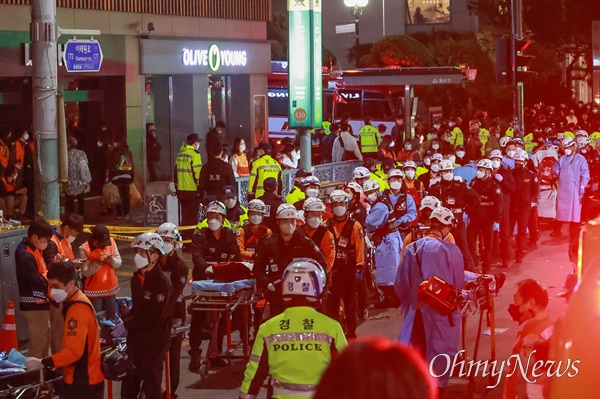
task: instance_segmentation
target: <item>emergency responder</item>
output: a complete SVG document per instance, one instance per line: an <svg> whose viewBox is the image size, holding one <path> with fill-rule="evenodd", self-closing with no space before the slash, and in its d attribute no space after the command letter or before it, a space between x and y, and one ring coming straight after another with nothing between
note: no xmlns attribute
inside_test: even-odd
<svg viewBox="0 0 600 399"><path fill-rule="evenodd" d="M485 148L485 143L481 140L485 138L487 143L487 136L484 134L482 134L482 130L486 130L480 128L481 126L479 120L474 119L469 122L469 137L467 141L467 156L470 161L477 161L482 158Z"/></svg>
<svg viewBox="0 0 600 399"><path fill-rule="evenodd" d="M273 397L282 399L305 398L313 395L322 374L327 367L332 357L347 345L340 323L316 311L326 289L326 273L314 259L300 258L290 263L281 274L282 282L278 295L282 296L286 309L261 325L254 343L241 386L240 399L251 399L256 397L266 377L270 374L273 385Z"/></svg>
<svg viewBox="0 0 600 399"><path fill-rule="evenodd" d="M456 146L455 153L456 156L455 159L455 163L456 163L461 166L465 166L465 165L469 164L469 160L467 156L466 155L465 147L462 145Z"/></svg>
<svg viewBox="0 0 600 399"><path fill-rule="evenodd" d="M344 187L344 191L349 195L348 210L350 216L364 227L366 219L368 213L367 208L362 202L364 193L361 185L353 181L347 183Z"/></svg>
<svg viewBox="0 0 600 399"><path fill-rule="evenodd" d="M267 178L264 182L264 187L265 193L261 196L256 199L262 200L265 205L265 210L263 222L265 226L269 228L271 231L275 231L276 227L276 211L280 205L284 203L284 202L280 196L276 194L277 186L277 181L273 178Z"/></svg>
<svg viewBox="0 0 600 399"><path fill-rule="evenodd" d="M379 183L383 190L389 189L389 186L386 180L387 176L380 168L382 167L377 164L376 159L370 158L365 158L363 163L365 167L369 170L369 178L375 180ZM393 167L393 160L392 165L391 170ZM382 165L383 167L383 162Z"/></svg>
<svg viewBox="0 0 600 399"><path fill-rule="evenodd" d="M302 200L306 198L306 194L304 191L305 185L304 187L303 180L307 177L312 175L304 169L299 169L296 173L294 179L294 185L291 189L286 196L285 201L287 203L293 205ZM273 210L276 211L277 207Z"/></svg>
<svg viewBox="0 0 600 399"><path fill-rule="evenodd" d="M173 312L173 287L169 278L161 269L161 258L166 254L165 243L157 233L146 232L135 238L131 245L135 250L134 263L136 270L131 280L132 308L128 315L124 315L123 322L127 332L127 350L132 359L136 370L127 375L121 383L121 398L126 399L136 399L141 396L147 399L159 399L163 398L161 384L162 380L163 366L171 338L171 331Z"/></svg>
<svg viewBox="0 0 600 399"><path fill-rule="evenodd" d="M47 276L50 293L55 302L64 304L65 318L62 350L58 352L53 352L52 356L41 359L32 357L25 359L28 370L43 368L52 369L63 368L63 383L61 393L61 397L65 399L104 399L104 375L101 369L100 342L100 328L97 321L94 308L89 300L78 288L78 278L74 266L70 260L65 259L52 264Z"/></svg>
<svg viewBox="0 0 600 399"><path fill-rule="evenodd" d="M598 216L598 209L593 209L593 198L597 198L599 192L600 178L600 152L595 148L590 145L590 141L588 137L582 136L577 138L578 150L581 155L586 159L590 173L590 179L586 187L582 201L582 221L586 222L593 219Z"/></svg>
<svg viewBox="0 0 600 399"><path fill-rule="evenodd" d="M222 196L225 187L231 185L235 185L236 181L231 166L221 158L223 154L223 147L219 144L209 147L209 160L202 168L200 172L198 190L201 198L208 195Z"/></svg>
<svg viewBox="0 0 600 399"><path fill-rule="evenodd" d="M371 172L368 168L363 166L359 166L354 169L353 173L353 177L354 181L362 187L367 180L370 179L377 181L379 184L381 192L385 189L382 185L383 181L382 179ZM387 183L384 184L387 186Z"/></svg>
<svg viewBox="0 0 600 399"><path fill-rule="evenodd" d="M376 159L378 151L381 142L381 136L379 131L376 127L372 125L372 118L367 115L364 119L364 126L360 129L359 134L359 141L361 152L364 158L369 157Z"/></svg>
<svg viewBox="0 0 600 399"><path fill-rule="evenodd" d="M214 201L206 208L208 228L202 228L192 237L192 259L194 266L192 273L192 278L194 281L207 279L206 269L212 264L236 261L240 260L240 250L237 244L236 235L231 229L225 228L223 224L226 216L226 206L222 203L218 201ZM200 367L201 351L200 347L202 340L202 331L206 324L204 317L200 314L192 315L190 330L190 359L189 370L193 372L198 372ZM221 348L223 335L219 332L217 347Z"/></svg>
<svg viewBox="0 0 600 399"><path fill-rule="evenodd" d="M326 260L326 272L329 273L333 267L336 256L334 237L332 233L323 224L323 213L326 209L325 204L318 198L311 198L313 197L305 199L303 206L304 216L306 223L303 228L305 233L319 248L323 254Z"/></svg>
<svg viewBox="0 0 600 399"><path fill-rule="evenodd" d="M182 145L176 159L177 197L180 203L181 215L181 224L187 226L194 225L198 222L197 218L198 206L198 184L202 162L201 156L198 150L200 143L199 135L194 133L187 136L186 141Z"/></svg>
<svg viewBox="0 0 600 399"><path fill-rule="evenodd" d="M440 170L440 163L443 159L442 155L438 153L434 153L429 157L430 161L430 165L428 167L430 173L425 173L419 176L418 180L420 180L423 184L425 193L428 193L433 185L438 182L439 182L440 178L439 174Z"/></svg>
<svg viewBox="0 0 600 399"><path fill-rule="evenodd" d="M335 216L327 222L327 228L333 236L335 243L335 260L330 275L330 293L327 300L327 313L340 322L340 301L343 300L346 319L346 335L348 339L356 338L357 310L357 276L361 279L366 279L365 273L364 246L365 244L361 225L349 216L347 207L349 196L342 190L335 190L329 196L331 205Z"/></svg>
<svg viewBox="0 0 600 399"><path fill-rule="evenodd" d="M467 240L465 224L463 218L465 212L472 214L478 210L480 200L479 196L462 181L456 181L454 178L452 163L448 160L443 160L440 164L440 173L443 179L429 190L428 194L436 197L442 202L443 206L449 209L454 213L456 220L456 226L452 228L452 233L456 242L463 256L465 270L476 272L477 271L470 253Z"/></svg>
<svg viewBox="0 0 600 399"><path fill-rule="evenodd" d="M376 280L377 286L380 286L386 295L390 304L397 307L397 298L393 291L393 283L396 275L400 252L401 240L393 207L386 197L382 196L379 191L379 184L373 180L367 180L364 184L363 189L371 208L365 223L365 227L366 231L376 248L375 253L375 264L377 268Z"/></svg>
<svg viewBox="0 0 600 399"><path fill-rule="evenodd" d="M176 225L168 222L162 224L158 227L156 232L163 240L165 244L165 256L161 257L161 266L162 270L170 279L173 290L172 326L176 328L186 324L186 305L183 293L188 277L189 271L184 261L179 256L176 249L181 243L181 235ZM169 366L170 376L171 398L177 399L176 391L178 387L180 378L180 359L182 343L185 336L184 331L176 334L171 334L171 338L169 348Z"/></svg>
<svg viewBox="0 0 600 399"><path fill-rule="evenodd" d="M417 166L415 162L411 161L406 161L402 167L402 169L404 176L401 187L400 192L404 194L410 194L415 203L417 210L421 203L422 199L424 195L424 185L422 181L415 179L416 172ZM418 214L416 220L418 222ZM412 225L415 225L414 221Z"/></svg>
<svg viewBox="0 0 600 399"><path fill-rule="evenodd" d="M516 259L517 264L522 263L523 261L527 230L531 208L533 203L537 203L538 199L538 177L526 168L527 154L523 149L515 153L514 157L515 165L514 176L516 184L516 189L514 194L511 199L511 227L510 231L514 231L515 222L518 224Z"/></svg>
<svg viewBox="0 0 600 399"><path fill-rule="evenodd" d="M430 216L434 209L442 206L440 200L432 196L428 196L423 199L420 207L421 217L418 226L409 233L404 240L401 255L402 257L407 246L407 245L424 237L428 237L431 231L431 221ZM443 238L447 241L454 244L455 242L453 235L450 233ZM436 235L431 237L436 238Z"/></svg>
<svg viewBox="0 0 600 399"><path fill-rule="evenodd" d="M46 279L47 268L43 258L42 252L47 246L53 233L51 227L45 219L37 219L32 222L27 230L27 236L17 246L15 253L16 275L20 297L19 308L26 321L30 343L28 355L35 358L43 358L47 356L50 342L50 333L49 326L50 316L49 309L51 305L48 293L48 283Z"/></svg>
<svg viewBox="0 0 600 399"><path fill-rule="evenodd" d="M502 162L503 158L501 151L495 150L490 153L490 158L494 171L494 177L499 183L502 193L502 204L499 225L500 254L503 267L509 267L511 247L511 239L512 233L510 219L511 199L514 195L516 190L516 184L513 172Z"/></svg>
<svg viewBox="0 0 600 399"><path fill-rule="evenodd" d="M237 233L237 242L240 249L241 259L247 261L254 261L256 254L256 248L258 247L259 243L271 237L272 231L263 223L266 210L266 205L262 200L254 199L248 205L248 218L249 222L238 228Z"/></svg>
<svg viewBox="0 0 600 399"><path fill-rule="evenodd" d="M458 350L461 321L461 309L455 309L450 315L442 314L419 299L419 288L422 282L434 276L446 282L460 292L465 284L462 254L457 246L444 239L455 228L456 218L452 211L444 207L435 208L430 217L432 221L430 234L437 238L426 237L408 245L400 263L394 287L400 299L404 315L404 319L399 337L399 342L411 345L419 349L436 375L441 399L443 397L450 375L445 356L436 356L443 353L453 359Z"/></svg>
<svg viewBox="0 0 600 399"><path fill-rule="evenodd" d="M499 150L500 148L499 142L500 136L500 127L498 123L494 123L489 130L489 136L485 145L485 156L488 157L490 153L494 150Z"/></svg>
<svg viewBox="0 0 600 399"><path fill-rule="evenodd" d="M278 231L265 241L259 244L253 270L258 288L264 291L270 306L271 317L279 314L284 310L281 292L283 265L291 263L294 258L305 257L316 260L325 271L327 264L322 252L314 242L302 232L296 230L297 210L292 205L282 204L276 212Z"/></svg>
<svg viewBox="0 0 600 399"><path fill-rule="evenodd" d="M448 123L448 127L452 129L451 133L452 139L451 144L456 147L463 146L464 142L464 138L463 133L461 129L462 122L462 118L456 117Z"/></svg>
<svg viewBox="0 0 600 399"><path fill-rule="evenodd" d="M482 263L482 271L485 275L490 272L493 248L492 241L494 223L499 223L501 218L502 208L502 190L494 177L493 165L490 159L483 159L477 162L477 177L471 182L470 187L480 198L480 204L479 209L470 215L470 222L467 229L467 237L473 261L477 266L477 248L479 247ZM478 246L478 238L481 238Z"/></svg>
<svg viewBox="0 0 600 399"><path fill-rule="evenodd" d="M279 163L271 156L272 149L270 144L266 142L261 142L258 146L256 150L259 156L252 164L248 189L248 200L261 197L264 193L264 180L270 177L274 178L278 184L277 194L281 195L282 186L281 167Z"/></svg>
<svg viewBox="0 0 600 399"><path fill-rule="evenodd" d="M225 205L227 209L226 219L230 221L232 227L230 228L235 232L237 232L238 228L244 225L248 219L248 213L247 208L241 205L238 200L237 191L237 187L232 185L224 186L222 201Z"/></svg>
<svg viewBox="0 0 600 399"><path fill-rule="evenodd" d="M388 175L389 190L385 190L382 194L392 206L394 210L396 220L402 241L411 229L411 223L417 219L417 210L413 196L401 192L402 187L403 175L402 171L398 169L392 169Z"/></svg>
<svg viewBox="0 0 600 399"><path fill-rule="evenodd" d="M117 306L116 295L120 289L115 270L121 267L122 261L118 248L108 229L105 225L97 225L92 229L90 238L80 246L78 251L80 259L85 259L81 266L82 273L85 278L84 283L84 293L90 300L97 312L106 311L106 320L114 320L116 317L116 310Z"/></svg>

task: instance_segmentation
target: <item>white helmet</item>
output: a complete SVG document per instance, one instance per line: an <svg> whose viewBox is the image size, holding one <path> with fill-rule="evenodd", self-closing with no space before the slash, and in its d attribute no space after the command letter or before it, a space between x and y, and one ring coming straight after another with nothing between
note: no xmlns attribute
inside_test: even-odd
<svg viewBox="0 0 600 399"><path fill-rule="evenodd" d="M225 205L222 202L218 201L212 201L208 206L206 210L206 213L218 213L223 215L227 215L227 209Z"/></svg>
<svg viewBox="0 0 600 399"><path fill-rule="evenodd" d="M443 159L443 158L442 154L438 153L435 153L431 155L430 160L433 161L442 161Z"/></svg>
<svg viewBox="0 0 600 399"><path fill-rule="evenodd" d="M356 194L361 194L363 193L363 189L361 185L353 181L349 181L351 182L346 183L345 188L347 188L354 192Z"/></svg>
<svg viewBox="0 0 600 399"><path fill-rule="evenodd" d="M568 148L566 147L574 146L576 143L574 139L569 137L567 137L563 139L562 143L563 147Z"/></svg>
<svg viewBox="0 0 600 399"><path fill-rule="evenodd" d="M369 179L364 182L363 187L364 192L366 192L374 190L380 190L380 186L378 182L377 181L372 179Z"/></svg>
<svg viewBox="0 0 600 399"><path fill-rule="evenodd" d="M515 145L519 145L523 146L524 145L524 141L521 138L517 137L516 138L512 138L514 139L512 140Z"/></svg>
<svg viewBox="0 0 600 399"><path fill-rule="evenodd" d="M501 148L505 148L508 144L512 143L512 138L508 136L505 136L501 138L500 137L499 144Z"/></svg>
<svg viewBox="0 0 600 399"><path fill-rule="evenodd" d="M417 168L417 166L415 162L411 160L409 160L405 162L402 168L404 169L408 168L412 168L416 170Z"/></svg>
<svg viewBox="0 0 600 399"><path fill-rule="evenodd" d="M164 237L178 240L179 242L181 239L181 235L176 225L172 223L168 222L162 224L158 227L156 232L160 237Z"/></svg>
<svg viewBox="0 0 600 399"><path fill-rule="evenodd" d="M315 176L311 176L313 175L309 176L308 176L302 180L302 182L303 186L307 186L314 185L320 186L320 180Z"/></svg>
<svg viewBox="0 0 600 399"><path fill-rule="evenodd" d="M528 155L526 151L522 150L517 150L513 158L514 161L527 161L528 157Z"/></svg>
<svg viewBox="0 0 600 399"><path fill-rule="evenodd" d="M257 212L265 214L266 210L266 206L264 202L262 200L258 199L254 199L249 202L247 210L249 211Z"/></svg>
<svg viewBox="0 0 600 399"><path fill-rule="evenodd" d="M480 159L477 164L477 168L481 168L486 169L493 170L493 165L491 161L492 160L486 159Z"/></svg>
<svg viewBox="0 0 600 399"><path fill-rule="evenodd" d="M497 150L492 150L489 155L489 158L492 159L497 158L502 159L503 157L501 151L496 149Z"/></svg>
<svg viewBox="0 0 600 399"><path fill-rule="evenodd" d="M403 178L403 174L401 170L399 169L392 169L388 172L387 179L388 180L389 180L394 177L402 179Z"/></svg>
<svg viewBox="0 0 600 399"><path fill-rule="evenodd" d="M428 209L433 210L441 206L441 202L437 197L431 196L426 196L426 198L425 196L421 202L420 209L421 210Z"/></svg>
<svg viewBox="0 0 600 399"><path fill-rule="evenodd" d="M579 147L580 148L582 148L590 144L590 139L587 137L585 136L581 136L576 138L578 139L576 140Z"/></svg>
<svg viewBox="0 0 600 399"><path fill-rule="evenodd" d="M131 245L132 248L139 248L147 251L154 250L152 249L158 250L162 255L166 254L165 244L162 238L156 233L146 232L141 234L135 238Z"/></svg>
<svg viewBox="0 0 600 399"><path fill-rule="evenodd" d="M583 130L579 130L575 132L575 136L578 137L589 137L589 135L587 131Z"/></svg>
<svg viewBox="0 0 600 399"><path fill-rule="evenodd" d="M343 202L344 203L348 202L349 198L347 193L345 191L341 190L335 190L330 193L329 198L331 203L339 203Z"/></svg>
<svg viewBox="0 0 600 399"><path fill-rule="evenodd" d="M325 205L320 198L306 198L303 205L303 209L306 213L306 211L311 211L324 212L326 209Z"/></svg>
<svg viewBox="0 0 600 399"><path fill-rule="evenodd" d="M454 168L453 165L452 161L447 159L443 159L445 160L441 160L439 170L442 171L453 171Z"/></svg>
<svg viewBox="0 0 600 399"><path fill-rule="evenodd" d="M353 172L353 177L354 179L358 179L369 178L370 176L370 172L366 167L360 166L358 167L356 167Z"/></svg>
<svg viewBox="0 0 600 399"><path fill-rule="evenodd" d="M445 225L449 225L454 226L456 225L456 220L454 215L451 210L447 208L442 206L443 207L438 207L433 210L428 220L437 219L441 223Z"/></svg>
<svg viewBox="0 0 600 399"><path fill-rule="evenodd" d="M288 301L295 297L302 297L312 302L316 302L322 295L325 291L326 279L326 274L322 267L314 260L309 258L299 258L293 260L285 269L282 276L282 293L284 301Z"/></svg>
<svg viewBox="0 0 600 399"><path fill-rule="evenodd" d="M298 217L296 208L292 205L283 203L285 204L282 204L278 207L276 215L276 219L297 219Z"/></svg>

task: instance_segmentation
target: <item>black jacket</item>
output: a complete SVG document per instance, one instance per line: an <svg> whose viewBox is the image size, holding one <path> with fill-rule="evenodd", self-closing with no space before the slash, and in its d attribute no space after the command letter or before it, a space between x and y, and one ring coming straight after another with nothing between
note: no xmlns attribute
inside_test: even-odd
<svg viewBox="0 0 600 399"><path fill-rule="evenodd" d="M492 176L484 180L477 178L473 179L470 186L479 196L481 200L479 210L473 215L473 219L482 219L486 220L499 221L502 213L503 198L502 190L497 182Z"/></svg>
<svg viewBox="0 0 600 399"><path fill-rule="evenodd" d="M457 220L458 226L464 226L463 222L462 213L466 211L470 217L474 217L479 207L480 199L477 193L468 187L466 183L454 180L450 181L446 181L442 180L431 187L428 194L436 197L442 202L443 206L449 208L454 214Z"/></svg>
<svg viewBox="0 0 600 399"><path fill-rule="evenodd" d="M128 349L134 353L159 353L168 350L170 341L173 306L173 289L169 277L163 272L161 267L157 264L142 276L140 271L136 271L131 279L132 305L130 315L123 320L128 333L127 340Z"/></svg>
<svg viewBox="0 0 600 399"><path fill-rule="evenodd" d="M186 317L186 311L185 302L183 298L183 291L187 282L189 272L185 263L178 255L176 251L173 251L166 259L166 263L162 267L163 271L170 279L173 290L173 319L180 319L185 321Z"/></svg>
<svg viewBox="0 0 600 399"><path fill-rule="evenodd" d="M109 175L109 179L112 180L116 176L126 175L130 175L130 178L124 178L127 180L133 181L134 177L134 170L132 160L132 154L128 147L117 147L108 153L107 168ZM130 169L124 170L124 168L127 168L130 167Z"/></svg>
<svg viewBox="0 0 600 399"><path fill-rule="evenodd" d="M332 162L332 155L333 145L335 140L338 136L334 133L330 133L330 134L325 136L321 141L320 146L321 144L321 153L322 159L323 161Z"/></svg>
<svg viewBox="0 0 600 399"><path fill-rule="evenodd" d="M217 145L221 144L221 136L218 131L214 128L207 133L206 138L206 151L209 155L212 147L213 148Z"/></svg>
<svg viewBox="0 0 600 399"><path fill-rule="evenodd" d="M198 190L201 196L212 195L221 198L225 186L230 185L236 186L236 182L232 167L229 164L218 158L211 157L208 161L202 168L200 172Z"/></svg>
<svg viewBox="0 0 600 399"><path fill-rule="evenodd" d="M516 183L516 190L511 199L511 211L518 213L520 209L530 208L532 203L538 201L538 180L535 174L525 168L520 169L516 168L513 173Z"/></svg>
<svg viewBox="0 0 600 399"><path fill-rule="evenodd" d="M150 134L146 134L146 146L147 162L159 162L160 158L161 145L156 138Z"/></svg>
<svg viewBox="0 0 600 399"><path fill-rule="evenodd" d="M20 302L19 307L21 311L34 310L49 310L50 306L49 299L47 295L48 289L48 284L46 279L38 270L38 265L35 258L31 253L27 252L27 247L34 251L36 250L35 246L30 242L28 238L24 238L15 250L16 277L19 289Z"/></svg>
<svg viewBox="0 0 600 399"><path fill-rule="evenodd" d="M274 232L276 231L276 212L279 206L284 203L280 196L273 192L265 192L265 194L258 198L264 202L267 207L265 216L262 223Z"/></svg>
<svg viewBox="0 0 600 399"><path fill-rule="evenodd" d="M194 266L192 274L193 281L206 279L206 269L210 266L208 262L214 262L223 263L240 260L240 250L237 241L236 235L228 228L221 228L221 233L218 240L209 228L203 228L197 233L193 235L192 242L192 258Z"/></svg>

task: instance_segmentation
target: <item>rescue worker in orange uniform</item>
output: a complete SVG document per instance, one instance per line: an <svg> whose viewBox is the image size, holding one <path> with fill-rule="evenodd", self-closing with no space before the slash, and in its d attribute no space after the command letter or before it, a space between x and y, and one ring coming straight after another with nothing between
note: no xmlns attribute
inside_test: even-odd
<svg viewBox="0 0 600 399"><path fill-rule="evenodd" d="M326 272L329 273L333 267L336 256L334 238L331 232L322 224L323 220L323 213L326 209L325 204L318 198L308 198L304 201L303 208L306 223L304 227L304 232L319 248L325 257L326 261Z"/></svg>
<svg viewBox="0 0 600 399"><path fill-rule="evenodd" d="M48 273L48 282L52 298L59 303L64 303L65 315L64 331L61 351L43 359L33 358L27 358L26 363L28 370L44 367L48 369L54 369L63 368L63 379L64 383L61 398L66 399L104 399L104 376L101 369L100 342L100 329L95 314L95 310L90 301L78 288L77 275L72 261L67 260L54 263Z"/></svg>
<svg viewBox="0 0 600 399"><path fill-rule="evenodd" d="M92 229L92 233L89 239L79 247L79 258L86 259L81 268L84 278L84 292L89 298L97 312L105 311L107 320L115 320L117 313L117 306L116 295L119 290L118 280L115 271L122 265L122 260L115 241L110 237L110 233L108 229L105 225L97 225Z"/></svg>
<svg viewBox="0 0 600 399"><path fill-rule="evenodd" d="M259 199L254 199L248 203L248 215L249 222L243 226L238 228L237 233L237 242L240 249L240 255L242 260L247 261L253 261L256 256L256 249L260 242L261 242L272 236L272 231L262 223L266 212L267 207L263 201Z"/></svg>

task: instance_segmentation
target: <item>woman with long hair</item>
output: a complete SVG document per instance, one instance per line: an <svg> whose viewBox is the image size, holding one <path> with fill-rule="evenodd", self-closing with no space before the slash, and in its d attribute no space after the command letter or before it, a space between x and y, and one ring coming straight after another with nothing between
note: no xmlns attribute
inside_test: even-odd
<svg viewBox="0 0 600 399"><path fill-rule="evenodd" d="M230 163L232 167L235 177L242 177L250 175L249 164L246 152L246 146L245 142L243 138L238 137L234 139L232 153L232 155L230 158Z"/></svg>

